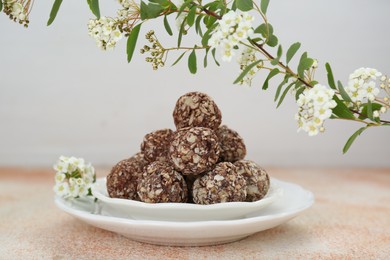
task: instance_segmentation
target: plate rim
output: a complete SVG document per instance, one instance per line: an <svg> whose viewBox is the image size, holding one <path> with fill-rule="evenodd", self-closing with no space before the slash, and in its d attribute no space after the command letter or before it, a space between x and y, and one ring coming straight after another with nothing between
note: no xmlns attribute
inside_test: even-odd
<svg viewBox="0 0 390 260"><path fill-rule="evenodd" d="M235 226L254 223L264 221L283 218L287 216L291 216L293 217L309 208L314 204L315 200L314 196L312 192L303 188L298 184L282 181L275 179L276 181L295 186L295 188L299 188L305 195L306 199L304 204L299 207L292 210L280 212L275 214L264 215L249 217L245 217L240 219L222 220L187 221L185 222L180 221L158 220L153 220L131 219L90 213L83 210L75 209L65 203L63 199L55 195L55 204L62 210L73 216L89 220L98 221L102 221L107 223L112 222L123 224L134 224L146 226L158 226L166 228L178 228L189 227L193 228L200 227L221 226L230 225Z"/></svg>
<svg viewBox="0 0 390 260"><path fill-rule="evenodd" d="M94 196L103 202L118 206L134 207L139 209L150 210L170 210L174 209L198 211L213 210L213 211L218 210L231 208L238 209L248 209L260 207L264 204L270 204L283 195L283 190L279 185L275 185L275 180L277 183L277 179L273 178L270 178L271 183L273 186L269 185L274 189L274 191L271 198L268 192L265 197L257 201L251 202L231 202L211 204L207 205L203 205L187 203L147 203L139 201L116 198L111 198L106 196L99 190L99 186L104 186L101 184L106 183L106 177L102 177L97 179L91 189Z"/></svg>

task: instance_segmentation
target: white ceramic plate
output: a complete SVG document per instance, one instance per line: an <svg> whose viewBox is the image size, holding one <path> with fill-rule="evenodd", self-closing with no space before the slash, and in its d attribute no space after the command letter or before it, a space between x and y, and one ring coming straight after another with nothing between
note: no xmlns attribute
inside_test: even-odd
<svg viewBox="0 0 390 260"><path fill-rule="evenodd" d="M93 202L77 203L69 202L57 197L55 200L56 205L62 210L75 217L91 225L120 234L134 240L153 244L179 246L200 246L220 244L236 241L258 232L275 227L293 218L313 204L314 200L313 194L297 185L291 183L280 181L274 179L275 183L283 188L284 192L283 196L268 207L257 212L251 214L242 219L235 220L215 221L182 222L137 220L106 216L99 214L94 214L96 206Z"/></svg>
<svg viewBox="0 0 390 260"><path fill-rule="evenodd" d="M92 194L101 201L101 211L104 215L143 220L190 221L223 220L242 218L246 215L259 210L267 206L282 196L283 189L279 186L271 178L270 188L266 196L261 200L254 202L237 202L221 203L209 205L201 205L186 203L146 203L138 201L114 198L109 197L106 187L106 178L99 178L92 188Z"/></svg>

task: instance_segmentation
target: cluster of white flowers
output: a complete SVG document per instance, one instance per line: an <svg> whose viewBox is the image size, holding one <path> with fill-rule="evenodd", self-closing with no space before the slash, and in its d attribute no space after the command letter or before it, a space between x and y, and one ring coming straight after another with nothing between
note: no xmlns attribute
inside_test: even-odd
<svg viewBox="0 0 390 260"><path fill-rule="evenodd" d="M96 179L95 171L91 164L85 164L85 160L81 158L69 157L61 156L58 161L54 166L54 170L56 171L55 178L55 183L54 190L57 195L61 197L67 198L71 198L84 197L89 195L91 186Z"/></svg>
<svg viewBox="0 0 390 260"><path fill-rule="evenodd" d="M246 12L241 13L237 13L234 11L230 11L224 15L223 15L222 19L218 21L218 26L213 32L211 37L207 43L213 48L220 47L222 54L222 60L230 62L235 54L234 49L238 47L239 43L245 40L249 37L253 35L254 31L253 32L252 24L254 17Z"/></svg>
<svg viewBox="0 0 390 260"><path fill-rule="evenodd" d="M352 73L349 77L349 82L347 88L346 86L346 91L351 98L352 102L361 102L367 99L373 101L379 93L381 91L376 86L376 78L383 75L375 69L367 68L359 68Z"/></svg>
<svg viewBox="0 0 390 260"><path fill-rule="evenodd" d="M25 1L9 0L4 0L4 9L5 13L10 16L10 18L22 24L28 24L28 10L29 4L27 1L26 6L23 5Z"/></svg>
<svg viewBox="0 0 390 260"><path fill-rule="evenodd" d="M114 19L106 17L102 17L99 19L91 19L88 24L89 35L95 39L97 46L103 50L109 50L113 49L118 41L123 38L123 33L120 31L116 22Z"/></svg>
<svg viewBox="0 0 390 260"><path fill-rule="evenodd" d="M240 65L240 69L243 70L250 64L256 61L255 51L251 48L245 47L240 54L237 59L237 61ZM254 66L244 77L240 84L245 84L249 86L251 86L253 78L259 70L261 66Z"/></svg>
<svg viewBox="0 0 390 260"><path fill-rule="evenodd" d="M133 5L133 1L131 0L118 0L118 3L124 8L128 9Z"/></svg>
<svg viewBox="0 0 390 260"><path fill-rule="evenodd" d="M319 133L324 131L324 121L329 118L332 114L332 109L337 105L333 98L335 92L331 89L323 85L317 84L312 88L304 90L302 94L300 94L297 103L299 107L298 113L296 115L296 119L299 126L298 131L303 130L309 134L309 136L313 136Z"/></svg>

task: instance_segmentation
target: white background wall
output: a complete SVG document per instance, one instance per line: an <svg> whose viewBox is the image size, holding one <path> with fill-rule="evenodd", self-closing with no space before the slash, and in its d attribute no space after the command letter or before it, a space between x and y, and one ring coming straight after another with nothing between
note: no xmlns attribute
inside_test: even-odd
<svg viewBox="0 0 390 260"><path fill-rule="evenodd" d="M61 154L80 156L97 165L110 165L137 152L144 134L159 128L174 127L171 115L176 99L186 92L196 90L206 92L214 98L223 113L223 121L241 134L246 141L249 157L264 165L284 166L301 165L349 166L390 166L389 128L370 129L358 139L347 155L342 155L342 148L346 140L361 125L343 121L327 121L325 134L310 138L304 133L297 134L294 117L296 106L290 97L277 111L273 98L277 82L272 82L268 92L261 91L262 80L259 76L252 87L240 86L231 84L238 74L238 65L224 63L221 67L211 66L206 70L201 68L196 76L189 74L185 61L173 68L168 66L154 73L151 68L137 52L132 63L127 65L124 39L113 52L101 52L87 33L86 23L92 16L84 0L66 0L63 5L53 26L45 27L52 1L35 1L29 30L9 21L4 14L0 14L0 165L51 165ZM275 0L270 3L268 16L286 50L294 41L301 41L303 50L319 60L321 68L317 74L320 81L327 82L323 64L328 61L332 64L336 78L345 82L350 72L361 66L373 67L385 73L390 73L389 31L390 19L390 1L336 0L319 1L301 0L289 1ZM143 27L142 35L150 28L154 29L167 46L176 44L176 37L167 37L161 23L154 21ZM119 5L114 1L101 1L101 11L103 15L113 15ZM141 35L138 48L146 43Z"/></svg>

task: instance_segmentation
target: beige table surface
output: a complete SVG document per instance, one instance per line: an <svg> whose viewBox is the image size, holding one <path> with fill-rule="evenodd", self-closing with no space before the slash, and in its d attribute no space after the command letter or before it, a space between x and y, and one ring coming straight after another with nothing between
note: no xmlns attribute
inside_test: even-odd
<svg viewBox="0 0 390 260"><path fill-rule="evenodd" d="M0 259L173 259L326 259L390 259L390 169L334 169L300 168L288 169L272 168L268 169L271 176L284 180L294 182L315 193L316 201L312 207L294 219L275 228L258 233L240 241L229 244L206 247L171 247L150 245L130 240L113 233L90 226L59 210L54 203L52 190L54 173L49 169L35 169L31 170L10 168L0 168ZM98 175L103 176L107 174L107 170L101 170Z"/></svg>

